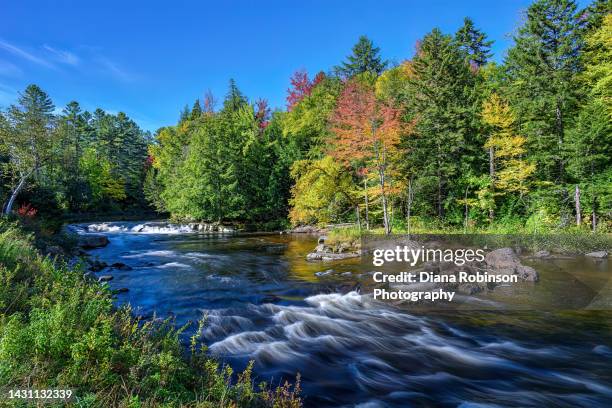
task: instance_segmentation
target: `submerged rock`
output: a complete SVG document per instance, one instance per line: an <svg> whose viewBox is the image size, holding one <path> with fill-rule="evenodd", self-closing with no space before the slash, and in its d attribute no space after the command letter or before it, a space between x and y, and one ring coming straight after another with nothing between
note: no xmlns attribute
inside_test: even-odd
<svg viewBox="0 0 612 408"><path fill-rule="evenodd" d="M113 268L124 271L128 271L133 269L133 268L121 262L116 262L111 265L111 268Z"/></svg>
<svg viewBox="0 0 612 408"><path fill-rule="evenodd" d="M85 234L79 236L79 241L78 243L81 248L87 249L91 249L103 247L109 244L109 239L105 235L99 234Z"/></svg>
<svg viewBox="0 0 612 408"><path fill-rule="evenodd" d="M120 288L112 291L114 292L112 293L117 294L125 293L129 292L129 289L128 288Z"/></svg>
<svg viewBox="0 0 612 408"><path fill-rule="evenodd" d="M596 252L592 252L585 254L585 256L595 258L607 258L608 256L608 252L606 251L594 251Z"/></svg>
<svg viewBox="0 0 612 408"><path fill-rule="evenodd" d="M538 258L546 258L550 257L551 253L549 251L545 250L541 250L534 253L533 257Z"/></svg>
<svg viewBox="0 0 612 408"><path fill-rule="evenodd" d="M91 265L89 269L90 270L94 272L98 272L102 270L108 266L105 262L96 260L93 261L89 263L91 264Z"/></svg>
<svg viewBox="0 0 612 408"><path fill-rule="evenodd" d="M325 271L316 272L315 275L316 276L320 277L325 276L327 276L333 273L334 271L331 269L329 269Z"/></svg>

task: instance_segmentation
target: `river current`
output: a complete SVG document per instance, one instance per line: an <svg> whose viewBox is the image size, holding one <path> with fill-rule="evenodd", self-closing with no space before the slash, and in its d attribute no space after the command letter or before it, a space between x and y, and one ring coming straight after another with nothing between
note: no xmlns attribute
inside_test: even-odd
<svg viewBox="0 0 612 408"><path fill-rule="evenodd" d="M612 407L612 311L509 310L505 311L420 311L374 300L362 283L371 269L354 259L332 262L307 262L305 257L315 246L317 237L300 235L258 234L233 235L192 233L189 229L157 223L121 223L81 224L72 227L81 233L93 232L107 234L111 243L106 247L89 251L91 256L109 264L122 263L128 267L98 272L112 275L111 289L129 288L115 297L118 305L130 303L135 313L145 317L174 317L178 326L204 318L206 323L201 336L211 353L240 371L253 359L256 382L265 381L274 385L301 375L305 407ZM568 268L591 279L610 278L608 260L598 262L582 259L534 263L540 273L552 275ZM199 327L194 322L184 334L190 337Z"/></svg>

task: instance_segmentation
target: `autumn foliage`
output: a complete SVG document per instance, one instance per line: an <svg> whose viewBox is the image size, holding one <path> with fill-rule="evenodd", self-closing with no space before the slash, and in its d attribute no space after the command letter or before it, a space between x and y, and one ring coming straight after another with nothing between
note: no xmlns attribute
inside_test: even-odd
<svg viewBox="0 0 612 408"><path fill-rule="evenodd" d="M312 81L308 77L308 73L304 70L299 70L294 73L290 79L291 87L287 90L288 94L287 99L287 108L289 111L306 96L310 95L312 89L324 79L326 75L322 72L319 72Z"/></svg>

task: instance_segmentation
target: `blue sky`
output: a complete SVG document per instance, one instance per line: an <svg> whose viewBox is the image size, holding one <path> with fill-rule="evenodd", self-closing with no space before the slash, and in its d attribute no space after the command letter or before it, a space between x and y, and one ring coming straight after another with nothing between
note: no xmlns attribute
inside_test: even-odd
<svg viewBox="0 0 612 408"><path fill-rule="evenodd" d="M426 1L422 0L374 1L189 1L54 1L0 0L0 107L15 102L16 94L30 83L36 83L49 93L57 106L61 107L71 100L78 100L85 109L92 110L99 107L114 113L124 111L144 128L153 131L159 127L175 123L183 106L191 103L209 89L221 100L225 94L229 78L235 78L240 89L251 99L266 98L273 107L284 107L290 75L297 69L305 69L312 74L338 64L349 52L359 35L367 34L381 49L384 58L397 62L412 57L415 42L434 27L453 34L462 23L464 16L469 16L494 42L495 59L501 61L511 42L511 34L520 23L522 13L529 4L529 0L483 1Z"/></svg>

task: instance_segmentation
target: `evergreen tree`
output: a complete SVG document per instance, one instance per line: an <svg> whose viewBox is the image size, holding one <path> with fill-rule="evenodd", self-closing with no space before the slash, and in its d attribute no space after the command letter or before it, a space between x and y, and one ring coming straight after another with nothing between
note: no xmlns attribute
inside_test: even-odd
<svg viewBox="0 0 612 408"><path fill-rule="evenodd" d="M203 112L201 107L199 99L196 99L196 100L191 111L190 118L191 120L195 120L197 119L201 116Z"/></svg>
<svg viewBox="0 0 612 408"><path fill-rule="evenodd" d="M16 198L32 177L39 177L41 169L53 159L53 150L55 131L55 123L53 114L54 106L49 96L36 85L29 85L19 97L17 105L13 105L9 108L6 123L0 131L0 147L9 159L3 169L11 178L11 194L3 209L4 214L10 214Z"/></svg>
<svg viewBox="0 0 612 408"><path fill-rule="evenodd" d="M335 73L344 78L351 78L359 74L368 73L378 76L382 73L387 65L387 62L382 60L382 58L379 54L380 52L380 48L376 47L370 39L365 36L361 36L358 41L352 49L352 54L348 56L345 62L335 68Z"/></svg>
<svg viewBox="0 0 612 408"><path fill-rule="evenodd" d="M485 34L475 27L473 22L469 17L465 17L463 26L459 29L455 35L455 40L458 44L460 49L464 52L468 61L478 67L483 66L492 56L490 49L493 42L491 41L487 41L487 36Z"/></svg>
<svg viewBox="0 0 612 408"><path fill-rule="evenodd" d="M423 185L430 189L431 196L435 198L435 213L441 218L444 214L446 200L453 186L449 184L469 158L465 153L467 140L472 132L470 116L473 95L470 90L473 85L473 78L463 54L451 37L443 34L439 29L434 29L431 33L427 34L421 43L417 54L411 63L411 74L408 84L406 96L410 114L416 121L413 137L406 138L405 147L410 153L406 158L406 167L417 169L422 179Z"/></svg>
<svg viewBox="0 0 612 408"><path fill-rule="evenodd" d="M582 47L581 24L576 14L577 6L573 0L537 0L527 9L527 19L515 37L515 45L509 51L506 63L510 82L510 92L511 102L516 111L520 121L520 132L527 136L528 150L533 159L539 163L538 179L558 182L565 180L563 149L567 125L572 121L576 107L578 94L577 75L580 71L580 51Z"/></svg>
<svg viewBox="0 0 612 408"><path fill-rule="evenodd" d="M236 112L247 103L247 99L241 92L238 88L234 79L230 79L229 84L229 89L226 95L223 105L223 110L230 112Z"/></svg>

